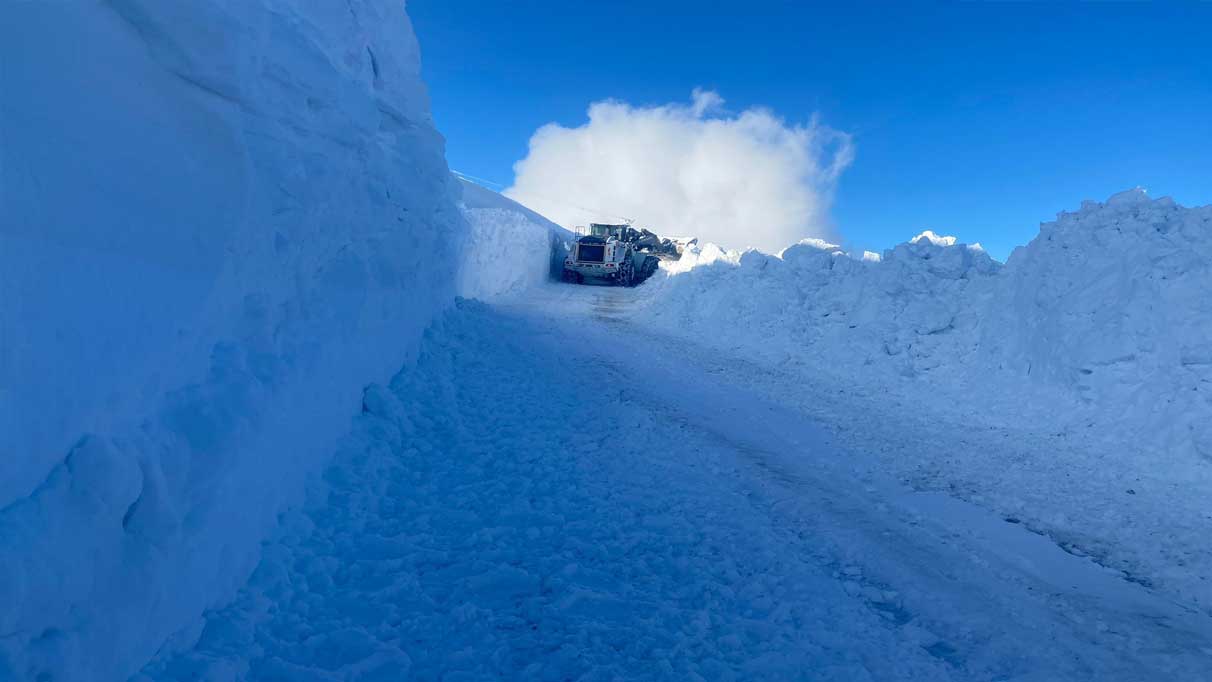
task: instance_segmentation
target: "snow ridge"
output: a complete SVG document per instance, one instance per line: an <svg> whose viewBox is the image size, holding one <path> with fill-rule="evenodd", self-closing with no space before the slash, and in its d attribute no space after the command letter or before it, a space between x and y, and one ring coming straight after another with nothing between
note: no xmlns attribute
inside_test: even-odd
<svg viewBox="0 0 1212 682"><path fill-rule="evenodd" d="M774 361L795 360L862 385L902 377L895 387L933 402L975 401L988 410L1049 417L1066 429L1096 421L1108 443L1127 443L1171 459L1193 454L1212 456L1212 303L1205 294L1212 286L1212 206L1185 209L1168 198L1152 200L1141 190L1130 190L1043 224L1038 238L1013 253L1003 267L976 245L965 245L927 231L877 257L866 253L857 259L820 240L800 242L775 257L755 251L726 252L709 245L694 249L650 285L658 289L644 315L665 328L695 333L725 347L750 349Z"/></svg>
<svg viewBox="0 0 1212 682"><path fill-rule="evenodd" d="M956 349L941 341L945 332L975 335L975 321L965 308L966 292L996 274L1001 267L983 251L961 244L943 245L927 239L906 243L885 252L880 260L852 258L838 247L819 240L805 240L774 256L755 251L725 252L712 245L694 246L669 271L686 273L653 281L661 290L653 295L649 313L656 323L673 328L707 330L722 344L730 346L760 346L765 352L806 354L826 364L881 368L911 376L941 365Z"/></svg>

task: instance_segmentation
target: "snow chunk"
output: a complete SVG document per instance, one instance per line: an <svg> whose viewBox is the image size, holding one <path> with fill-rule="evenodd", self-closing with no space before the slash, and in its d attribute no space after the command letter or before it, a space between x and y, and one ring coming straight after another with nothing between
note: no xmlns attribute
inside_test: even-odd
<svg viewBox="0 0 1212 682"><path fill-rule="evenodd" d="M710 242L703 244L693 242L685 247L682 255L678 260L671 263L662 263L661 269L669 274L679 274L689 272L697 268L718 263L732 265L739 265L742 252L728 250Z"/></svg>
<svg viewBox="0 0 1212 682"><path fill-rule="evenodd" d="M910 240L910 243L916 244L924 241L939 246L953 246L956 242L955 236L940 236L930 230L925 230Z"/></svg>
<svg viewBox="0 0 1212 682"><path fill-rule="evenodd" d="M1112 195L1106 202L1106 206L1125 206L1145 204L1151 203L1145 188L1137 187L1132 189L1126 190Z"/></svg>
<svg viewBox="0 0 1212 682"><path fill-rule="evenodd" d="M840 246L831 243L819 238L806 238L801 240L791 247L780 252L780 258L789 249L799 246L804 246L823 251L840 251Z"/></svg>

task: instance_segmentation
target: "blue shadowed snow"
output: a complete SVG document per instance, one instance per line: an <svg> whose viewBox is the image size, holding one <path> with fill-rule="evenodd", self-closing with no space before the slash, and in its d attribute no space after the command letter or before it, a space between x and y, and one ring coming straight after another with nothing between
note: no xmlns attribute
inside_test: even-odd
<svg viewBox="0 0 1212 682"><path fill-rule="evenodd" d="M661 424L632 398L611 367L584 355L560 356L521 321L468 302L430 334L416 371L366 392L366 410L325 478L332 490L316 498L279 544L270 547L251 584L236 604L210 617L194 651L158 662L144 673L151 679L191 679L230 670L250 679L576 679L741 677L794 678L797 671L812 670L816 679L886 679L899 668L919 679L948 679L945 663L892 637L879 614L850 599L823 563L815 566L783 548L781 533L753 532L760 509L741 491L703 496L720 466L719 448L681 424ZM586 399L605 386L601 401Z"/></svg>
<svg viewBox="0 0 1212 682"><path fill-rule="evenodd" d="M465 301L427 334L416 370L365 392L364 409L303 514L289 518L236 603L208 616L195 646L177 655L164 653L137 680L635 679L912 680L989 679L1137 679L1148 670L1166 669L1185 679L1205 661L1195 643L1208 641L1208 622L1185 615L1089 561L1066 554L1046 539L953 499L917 496L888 483L853 480L832 436L801 415L716 379L711 365L691 370L652 353L664 340L635 334L620 314L635 291L567 288L543 306L564 316L528 306L492 307ZM1112 623L1098 643L1063 612ZM1112 642L1134 643L1124 654Z"/></svg>

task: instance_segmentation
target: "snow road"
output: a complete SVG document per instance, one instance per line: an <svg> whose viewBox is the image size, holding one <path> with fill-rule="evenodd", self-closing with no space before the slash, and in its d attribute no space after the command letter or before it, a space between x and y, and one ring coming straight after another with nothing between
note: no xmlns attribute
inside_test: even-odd
<svg viewBox="0 0 1212 682"><path fill-rule="evenodd" d="M136 680L660 679L965 680L1204 680L1212 668L1212 617L983 509L940 493L918 493L883 475L832 430L779 393L793 382L732 357L643 331L627 321L628 299L641 290L551 286L527 302L492 306L465 300L427 333L416 368L366 393L364 408L305 509L288 516L239 598L167 648Z"/></svg>

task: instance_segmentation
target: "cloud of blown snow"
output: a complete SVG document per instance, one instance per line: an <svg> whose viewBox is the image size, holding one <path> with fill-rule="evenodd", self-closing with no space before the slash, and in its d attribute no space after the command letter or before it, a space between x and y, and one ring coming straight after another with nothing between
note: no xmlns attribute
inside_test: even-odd
<svg viewBox="0 0 1212 682"><path fill-rule="evenodd" d="M505 194L567 227L628 218L663 235L694 236L732 248L755 247L773 253L805 237L835 238L827 217L835 182L854 157L850 136L818 123L815 117L806 125L790 124L766 109L754 108L738 113L727 112L718 93L695 89L690 103L637 108L619 101L600 101L589 106L587 123L573 129L550 123L532 135L528 156L515 164L515 184Z"/></svg>

